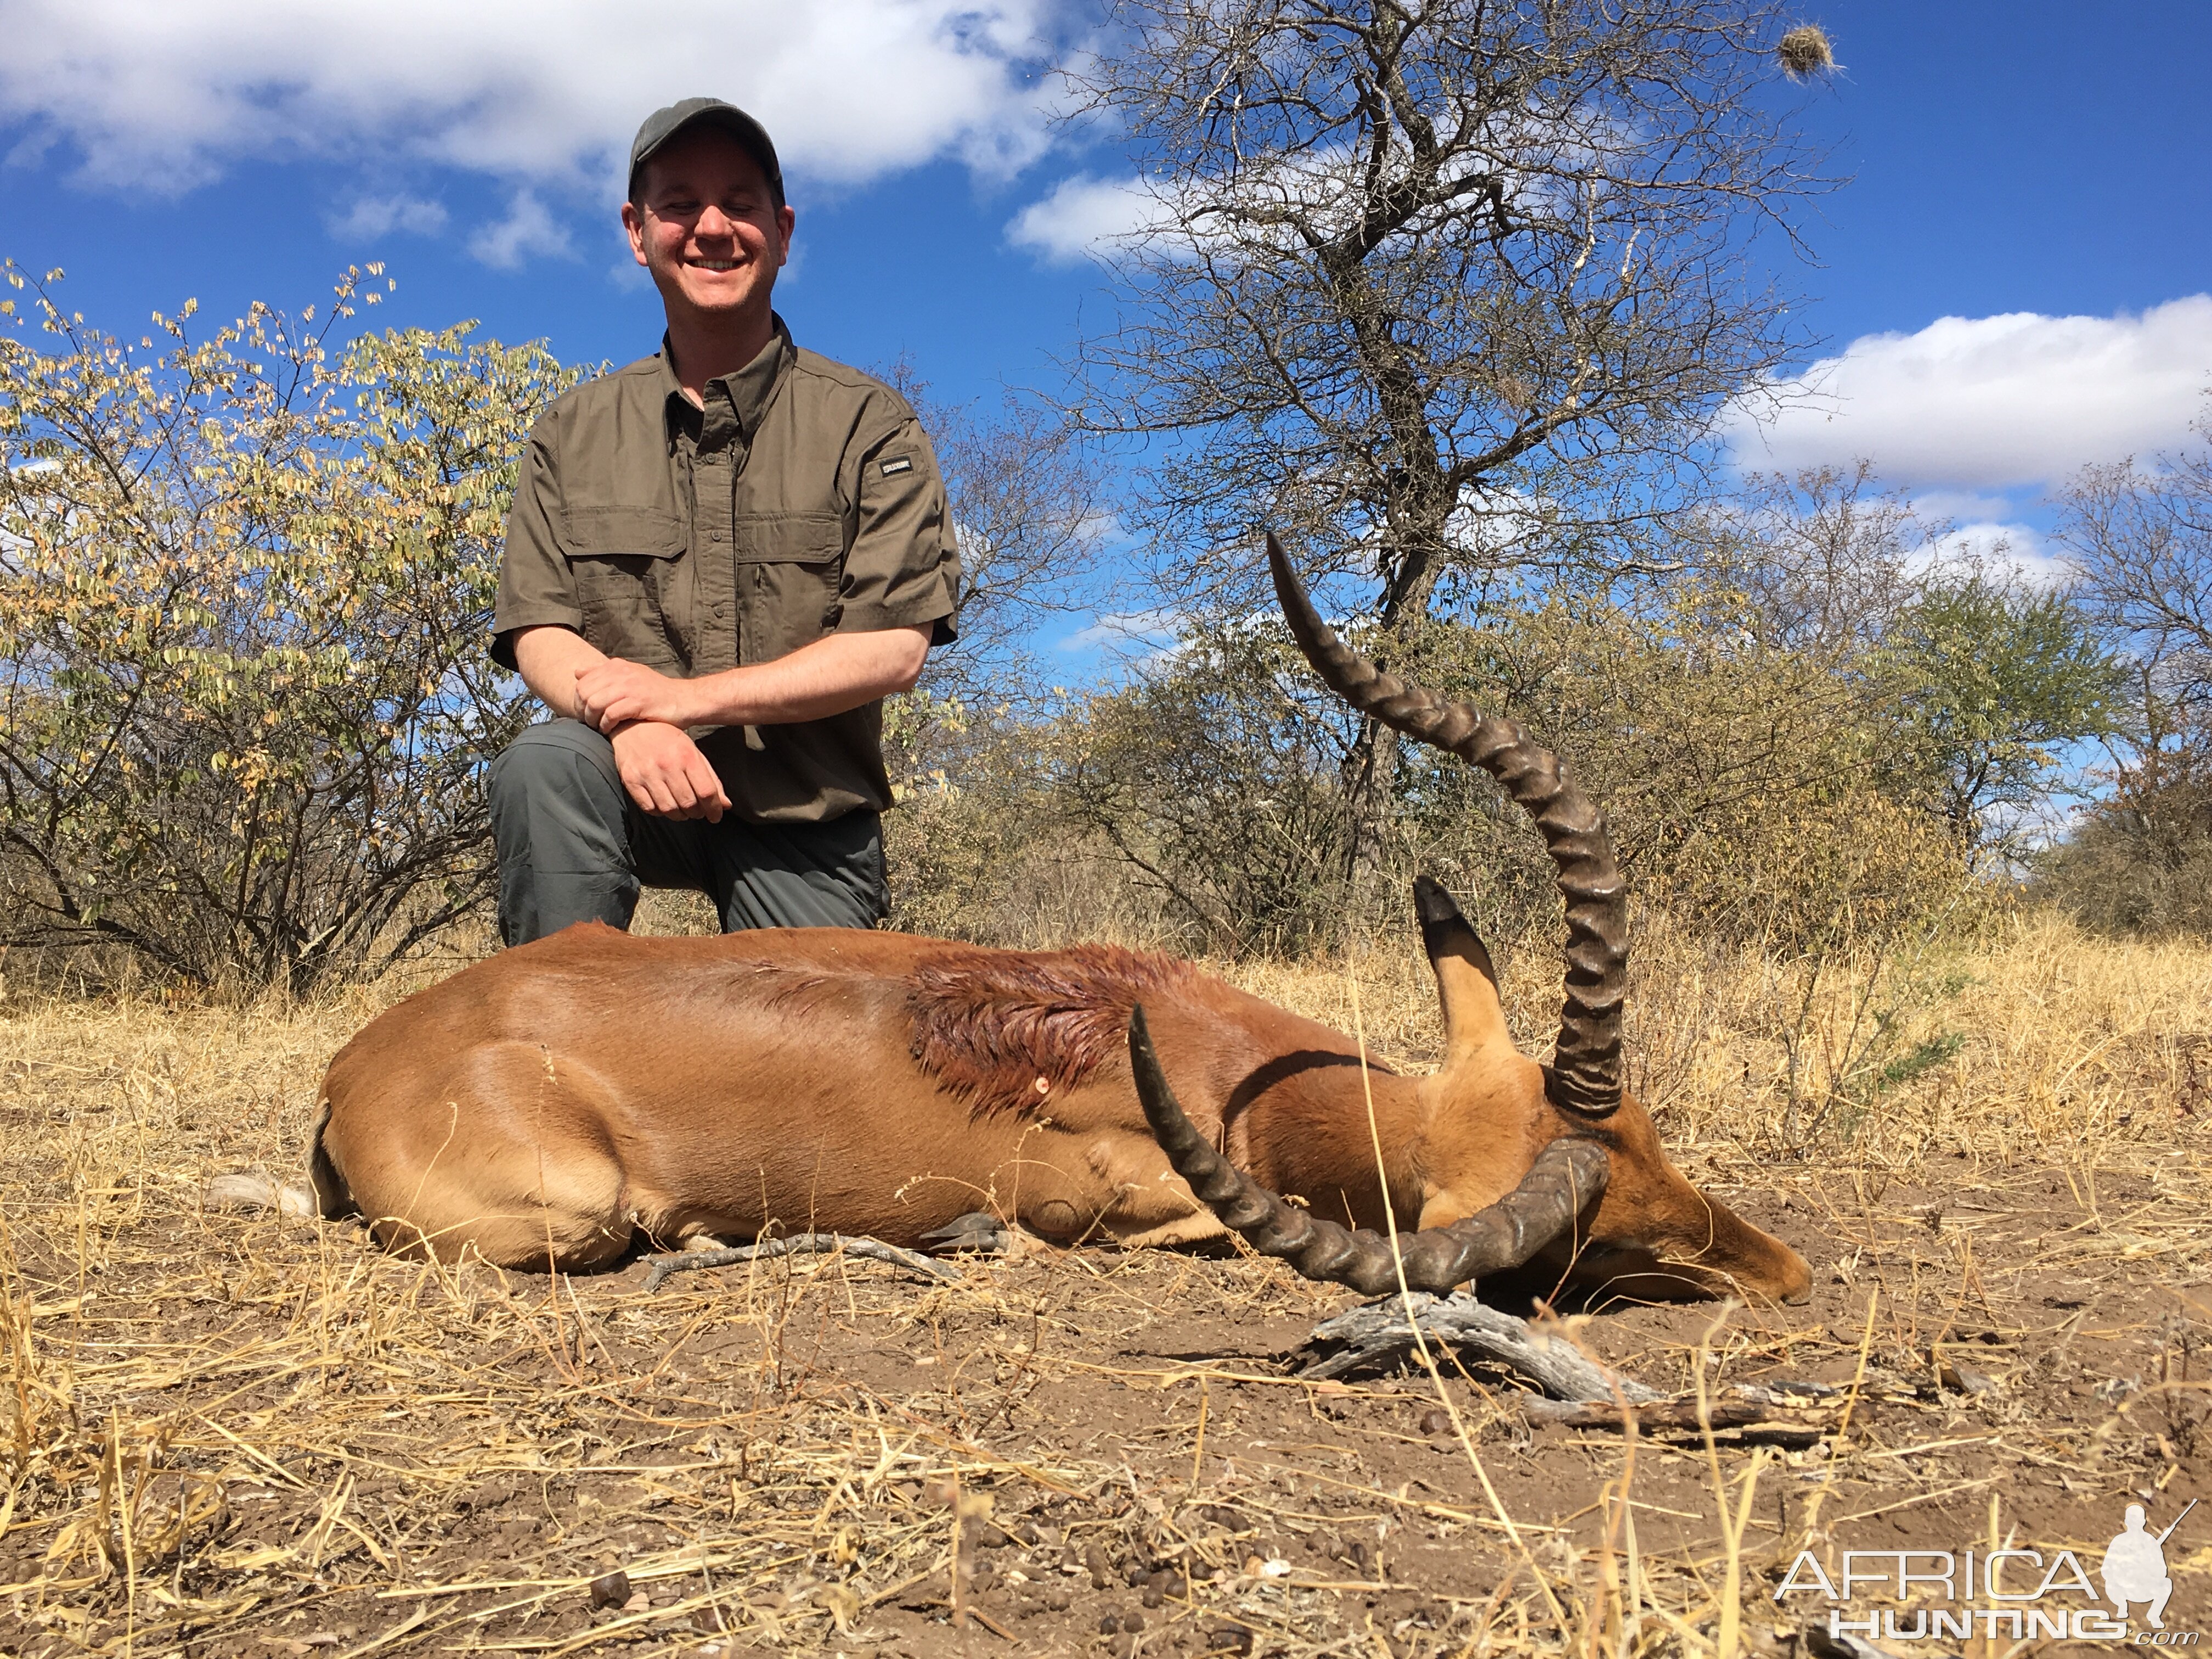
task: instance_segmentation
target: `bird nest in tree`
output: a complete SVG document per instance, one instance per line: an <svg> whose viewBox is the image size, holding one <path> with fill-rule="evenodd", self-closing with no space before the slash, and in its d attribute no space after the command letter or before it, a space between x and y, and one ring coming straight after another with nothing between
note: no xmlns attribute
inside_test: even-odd
<svg viewBox="0 0 2212 1659"><path fill-rule="evenodd" d="M1833 69L1836 65L1831 41L1822 27L1811 24L1802 24L1786 32L1777 46L1777 58L1783 69L1794 78L1802 78L1818 71Z"/></svg>

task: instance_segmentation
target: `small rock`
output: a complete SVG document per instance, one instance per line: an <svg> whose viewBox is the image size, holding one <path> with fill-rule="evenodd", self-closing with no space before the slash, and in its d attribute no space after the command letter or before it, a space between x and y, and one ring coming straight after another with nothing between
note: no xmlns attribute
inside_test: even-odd
<svg viewBox="0 0 2212 1659"><path fill-rule="evenodd" d="M1096 1589L1105 1589L1111 1581L1112 1574L1109 1564L1102 1548L1094 1543L1085 1551L1083 1562L1090 1572L1092 1586Z"/></svg>
<svg viewBox="0 0 2212 1659"><path fill-rule="evenodd" d="M1434 1407L1425 1412L1418 1421L1420 1433L1429 1436L1445 1436L1453 1433L1453 1425L1449 1414L1440 1407Z"/></svg>
<svg viewBox="0 0 2212 1659"><path fill-rule="evenodd" d="M592 1580L588 1589L588 1604L593 1609L623 1606L630 1599L632 1592L629 1580L623 1571L618 1569Z"/></svg>
<svg viewBox="0 0 2212 1659"><path fill-rule="evenodd" d="M1212 1654L1249 1656L1253 1651L1254 1639L1251 1632L1240 1626L1223 1626L1210 1629L1206 1635L1206 1651Z"/></svg>
<svg viewBox="0 0 2212 1659"><path fill-rule="evenodd" d="M1121 1622L1121 1627L1123 1632L1131 1634L1141 1632L1146 1626L1142 1613L1133 1611L1124 1615Z"/></svg>
<svg viewBox="0 0 2212 1659"><path fill-rule="evenodd" d="M1992 1391L1996 1386L1993 1380L1984 1374L1968 1367L1958 1365L1946 1360L1940 1363L1936 1370L1941 1387L1958 1393L1980 1394Z"/></svg>
<svg viewBox="0 0 2212 1659"><path fill-rule="evenodd" d="M1149 1583L1144 1588L1140 1597L1141 1604L1147 1608L1156 1608L1161 1606L1165 1599L1163 1589L1158 1584Z"/></svg>
<svg viewBox="0 0 2212 1659"><path fill-rule="evenodd" d="M1109 1612L1101 1615L1098 1625L1100 1634L1109 1636L1119 1633L1121 1627L1121 1620L1118 1613Z"/></svg>

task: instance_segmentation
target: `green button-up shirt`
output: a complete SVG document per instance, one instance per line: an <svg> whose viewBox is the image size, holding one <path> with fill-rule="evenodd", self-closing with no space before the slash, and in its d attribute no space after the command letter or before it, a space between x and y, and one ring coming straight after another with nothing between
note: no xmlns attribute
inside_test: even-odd
<svg viewBox="0 0 2212 1659"><path fill-rule="evenodd" d="M951 641L961 570L936 458L909 405L882 382L795 346L779 317L773 340L749 365L706 385L702 409L684 396L667 350L580 386L557 401L534 428L509 519L495 617L494 659L512 669L514 630L545 623L570 627L603 652L684 678L775 659L831 633L933 623L933 644ZM739 816L757 822L816 822L891 802L880 744L881 704L874 702L845 714L794 725L695 732Z"/></svg>

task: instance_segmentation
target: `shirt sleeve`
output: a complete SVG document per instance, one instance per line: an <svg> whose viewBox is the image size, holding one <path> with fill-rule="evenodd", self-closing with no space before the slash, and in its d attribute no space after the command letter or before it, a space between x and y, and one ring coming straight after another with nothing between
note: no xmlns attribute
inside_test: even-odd
<svg viewBox="0 0 2212 1659"><path fill-rule="evenodd" d="M846 557L840 592L839 633L932 623L932 646L949 644L955 637L962 565L949 518L945 490L934 452L918 422L909 415L884 438L864 450L855 489L858 524L854 540Z"/></svg>
<svg viewBox="0 0 2212 1659"><path fill-rule="evenodd" d="M492 656L500 667L516 670L513 638L519 629L541 625L562 625L581 632L583 620L572 570L552 529L559 499L556 457L558 410L544 416L532 432L507 521L493 623Z"/></svg>

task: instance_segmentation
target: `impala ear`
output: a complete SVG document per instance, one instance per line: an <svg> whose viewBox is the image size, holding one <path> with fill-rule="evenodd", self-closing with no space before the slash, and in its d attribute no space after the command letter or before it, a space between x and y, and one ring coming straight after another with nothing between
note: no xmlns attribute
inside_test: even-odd
<svg viewBox="0 0 2212 1659"><path fill-rule="evenodd" d="M1446 1028L1448 1067L1478 1051L1499 1043L1512 1046L1500 999L1495 968L1489 951L1444 888L1424 874L1414 882L1415 901L1425 950L1437 979Z"/></svg>

